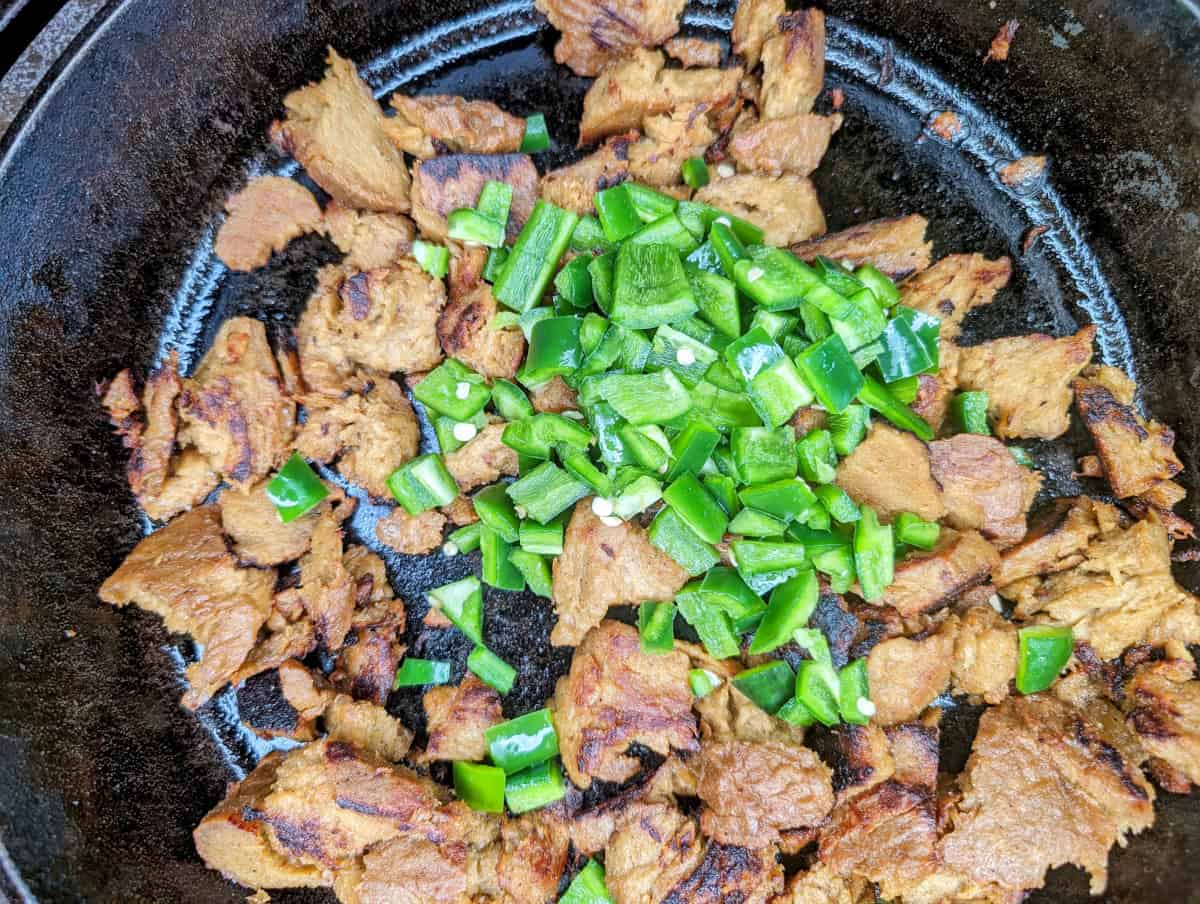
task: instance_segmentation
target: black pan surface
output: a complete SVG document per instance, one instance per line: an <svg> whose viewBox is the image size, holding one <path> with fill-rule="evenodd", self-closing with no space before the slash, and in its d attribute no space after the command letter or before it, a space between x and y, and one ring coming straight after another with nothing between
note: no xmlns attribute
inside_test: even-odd
<svg viewBox="0 0 1200 904"><path fill-rule="evenodd" d="M148 367L171 347L192 365L222 318L246 311L285 331L312 287L314 268L337 254L322 239L304 239L256 274L230 275L210 256L211 226L225 196L255 172L291 170L266 148L265 130L286 91L319 74L326 43L356 60L377 90L442 91L490 98L519 114L546 111L556 145L538 164L546 167L571 157L585 82L552 63L553 35L528 3L420 2L127 0L110 4L57 66L0 147L0 602L0 867L10 898L50 901L240 901L244 893L202 868L191 845L190 829L264 749L238 725L237 694L225 692L196 717L178 708L180 666L191 650L144 613L117 613L98 602L94 590L147 528L122 481L123 453L103 423L91 387L123 366ZM1200 335L1193 301L1200 236L1200 12L1187 0L1092 0L1070 9L1040 2L830 2L829 86L845 90L847 120L815 179L832 229L912 210L927 215L938 254L969 249L1014 257L1017 277L995 305L968 321L967 342L1039 329L1061 335L1083 318L1099 323L1101 356L1137 373L1147 407L1176 428L1188 473L1196 472L1200 414L1191 400L1200 378ZM1163 795L1156 827L1113 855L1108 902L1200 901L1190 859L1200 853L1200 803ZM488 605L488 642L521 671L509 715L540 705L569 661L565 651L546 652L551 618L544 601L493 592ZM469 571L472 560L389 556L390 573L415 625L424 613L423 590ZM1026 152L1051 155L1049 180L1022 194L1001 187L995 167ZM1069 443L1033 448L1055 494L1079 491ZM977 714L963 708L948 714L943 767L962 765ZM730 4L707 2L689 6L685 33L726 33ZM1084 874L1068 868L1030 900L1068 902L1087 899ZM1022 23L1008 64L980 62L997 27L1012 17ZM932 112L957 110L968 130L955 146L932 138L923 130ZM413 652L464 660L467 648L446 637L443 649L419 640ZM389 707L414 725L421 720L416 694L394 694ZM367 543L377 509L361 503L352 526ZM1050 229L1024 253L1026 230L1043 224ZM315 900L321 896L279 892L275 901ZM1190 498L1180 512L1194 520L1200 507ZM1194 570L1180 579L1200 589Z"/></svg>

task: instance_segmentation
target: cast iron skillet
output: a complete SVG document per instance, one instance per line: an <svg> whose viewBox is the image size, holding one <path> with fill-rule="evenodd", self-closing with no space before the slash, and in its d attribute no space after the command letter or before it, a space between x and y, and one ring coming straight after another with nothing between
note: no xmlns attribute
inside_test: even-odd
<svg viewBox="0 0 1200 904"><path fill-rule="evenodd" d="M234 278L213 266L206 243L223 198L253 171L279 168L263 137L286 91L320 74L326 44L365 64L372 84L486 96L519 113L547 111L557 147L540 165L570 156L584 83L552 63L552 35L527 2L316 0L113 0L59 62L0 145L0 653L0 877L14 901L240 901L244 893L203 868L194 853L189 830L259 752L237 724L237 698L226 692L196 718L179 707L178 665L189 649L167 638L156 618L101 606L94 592L146 527L123 481L124 454L99 416L92 385L125 365L146 369L169 344L193 364L219 319L244 309L286 328L310 289L314 264L334 258L323 240L302 240L264 271ZM1190 399L1200 380L1200 332L1193 299L1200 231L1200 12L1190 0L1093 0L1072 10L1039 0L963 3L958 0L837 0L831 4L829 85L845 89L847 120L816 179L831 228L915 209L929 216L938 253L976 249L1018 261L1013 287L969 325L968 341L1040 329L1061 333L1083 315L1100 323L1103 357L1136 370L1147 406L1178 430L1188 477L1197 473L1200 412ZM1200 900L1193 860L1200 852L1200 804L1164 794L1155 827L1112 856L1108 901ZM515 595L498 594L489 611L489 642L522 672L510 713L539 704L567 663L566 653L546 654L547 607ZM424 613L419 590L462 573L471 563L392 558L388 564L415 621ZM1050 180L1024 196L999 187L996 164L1024 152L1051 155ZM958 707L946 719L943 768L961 767L977 715ZM1070 444L1033 448L1058 493L1075 491ZM955 147L922 136L926 117L940 108L964 114L969 134ZM983 66L980 58L1001 22L1013 17L1022 22L1009 63ZM724 32L730 5L714 0L690 6L686 32ZM1033 901L1085 901L1086 878L1066 868ZM412 720L417 697L393 696L392 710ZM1034 224L1051 228L1024 254L1021 239ZM323 896L278 893L275 901L318 900ZM418 648L462 659L466 650ZM1195 495L1182 512L1196 520Z"/></svg>

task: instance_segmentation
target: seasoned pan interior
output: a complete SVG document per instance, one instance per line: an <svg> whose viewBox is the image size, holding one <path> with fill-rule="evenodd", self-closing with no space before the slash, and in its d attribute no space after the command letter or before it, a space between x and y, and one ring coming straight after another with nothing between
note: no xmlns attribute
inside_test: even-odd
<svg viewBox="0 0 1200 904"><path fill-rule="evenodd" d="M1157 396L1149 406L1179 429L1184 462L1195 470L1194 414L1164 389L1167 376L1184 365L1175 346L1157 343L1155 317L1135 310L1137 298L1124 278L1114 283L1112 243L1088 217L1078 185L1061 192L1052 157L1049 182L1018 192L1000 185L995 168L1012 159L1044 150L1047 131L1011 119L1004 93L962 89L953 68L980 65L978 59L949 63L926 53L930 32L903 36L914 22L867 15L867 3L830 9L827 87L844 90L846 122L814 178L832 231L868 219L913 211L928 216L937 254L966 250L1014 257L1014 280L993 305L966 321L965 343L1036 330L1062 335L1078 321L1095 321L1102 360L1123 367ZM152 697L142 726L150 741L113 730L95 760L107 796L104 837L123 824L118 800L157 784L192 789L170 817L156 809L135 811L163 817L162 827L130 826L130 832L168 847L178 873L124 886L155 900L177 896L167 889L195 888L197 900L240 900L239 892L204 871L190 850L189 828L221 794L220 781L239 777L268 748L240 726L239 706L254 706L253 695L225 691L198 714L204 730L182 738L175 727L190 717L173 711L178 692L170 683L191 654L186 644L168 641L153 617L86 614L119 647L104 660L138 696ZM555 144L538 164L546 168L571 159L585 82L552 62L552 36L530 3L516 2L493 6L421 31L367 60L358 46L338 47L357 60L378 94L440 92L491 99L518 114L545 111ZM146 322L159 327L154 361L174 348L185 371L197 361L222 320L239 312L259 317L280 331L289 329L311 290L316 267L336 259L334 247L313 235L293 244L266 268L247 274L229 274L212 255L210 224L190 248L173 250L184 269L143 305L160 305ZM1162 795L1156 827L1113 855L1108 901L1150 900L1155 888L1188 899L1186 853L1200 850L1200 815L1194 801ZM504 700L510 715L541 705L569 663L569 650L549 646L550 608L533 596L489 591L489 645L520 672L515 692ZM409 602L410 639L426 610L423 591L471 572L473 558L404 557L377 544L372 526L382 510L356 491L360 502L348 529L360 541L385 557L396 592ZM21 815L17 789L48 784L45 776L25 774L23 755L4 782L3 816L31 841L60 851L78 845L76 821L52 811L31 790L32 810ZM1052 497L1085 491L1073 476L1075 454L1071 439L1031 447ZM267 147L263 132L248 140L226 182L207 187L214 203L241 175L291 171ZM959 769L967 754L977 713L948 701L942 768ZM22 335L25 367L63 368L52 349L54 325L32 323ZM137 531L101 523L107 542L84 541L102 577L134 541ZM685 16L685 33L724 38L730 25L725 6L693 6ZM1084 874L1060 869L1031 901L1087 900ZM461 672L470 644L454 631L409 649L412 655L451 659ZM968 125L963 139L948 145L925 131L932 114L955 109ZM119 336L105 345L99 373L150 355ZM415 727L423 720L418 690L394 692L388 708ZM30 883L49 900L81 893L74 879L60 888L54 866ZM90 888L113 894L105 876L123 873L119 866L104 867L98 852L86 857ZM123 495L116 450L108 451L114 477L104 492ZM93 442L116 446L100 429L88 429L77 453ZM322 897L296 891L273 893L273 900L296 901ZM1021 248L1029 229L1051 227L1026 250ZM63 380L62 394L86 392L79 380ZM14 545L38 543L30 531L9 536ZM40 270L42 283L54 287L56 270ZM17 861L49 862L18 848ZM322 54L314 53L304 74L315 75ZM89 758L79 751L72 768L84 770ZM87 648L77 646L61 655L89 656ZM981 26L982 51L993 28ZM81 610L98 607L88 598L75 604ZM985 18L994 25L1003 20L999 11Z"/></svg>

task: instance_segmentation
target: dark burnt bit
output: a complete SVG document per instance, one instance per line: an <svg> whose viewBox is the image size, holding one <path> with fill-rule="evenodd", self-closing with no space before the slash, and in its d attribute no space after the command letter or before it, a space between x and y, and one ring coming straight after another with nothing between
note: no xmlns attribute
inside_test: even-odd
<svg viewBox="0 0 1200 904"><path fill-rule="evenodd" d="M993 38L986 54L983 59L984 64L993 61L1003 62L1008 60L1012 42L1016 35L1020 25L1019 20L1013 19L1004 23Z"/></svg>
<svg viewBox="0 0 1200 904"><path fill-rule="evenodd" d="M847 788L868 783L875 774L878 766L870 759L874 749L870 739L870 730L867 726L844 724L829 731L824 759L831 762L833 771L832 782L834 793L838 794Z"/></svg>
<svg viewBox="0 0 1200 904"><path fill-rule="evenodd" d="M349 309L354 320L359 321L365 320L369 314L371 309L370 286L370 273L356 273L345 279L340 286L338 292L342 301Z"/></svg>
<svg viewBox="0 0 1200 904"><path fill-rule="evenodd" d="M1141 665L1162 660L1165 656L1165 651L1149 644L1142 644L1129 648L1119 657L1108 661L1100 659L1093 648L1088 643L1080 642L1075 645L1074 655L1090 678L1100 683L1109 698L1119 704L1125 700L1125 687Z"/></svg>
<svg viewBox="0 0 1200 904"><path fill-rule="evenodd" d="M1085 423L1090 427L1106 425L1111 428L1123 430L1133 434L1140 442L1149 438L1149 434L1139 421L1133 409L1117 400L1108 388L1086 379L1076 379L1072 384L1075 394L1076 404Z"/></svg>

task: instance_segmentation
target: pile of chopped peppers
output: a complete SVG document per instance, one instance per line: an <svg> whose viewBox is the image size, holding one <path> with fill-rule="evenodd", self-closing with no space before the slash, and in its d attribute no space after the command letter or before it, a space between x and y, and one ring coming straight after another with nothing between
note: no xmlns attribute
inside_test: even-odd
<svg viewBox="0 0 1200 904"><path fill-rule="evenodd" d="M864 659L835 668L825 636L807 625L818 601L818 573L839 593L852 589L869 602L880 600L892 580L895 560L911 549L930 550L938 542L939 526L905 512L888 525L834 484L838 463L862 442L874 414L928 442L934 430L910 408L920 375L939 369L939 320L902 304L892 280L869 264L852 269L822 256L812 265L765 244L759 227L701 202L682 201L636 183L623 183L595 194L596 216L581 216L539 200L511 248L505 242L513 191L501 182L485 184L476 207L450 213L450 238L491 248L484 273L503 308L489 328L520 328L529 350L515 381L489 381L452 357L433 370L413 391L432 421L441 452L420 455L392 474L387 485L411 515L452 502L460 492L442 457L475 437L491 408L506 422L502 441L518 453L519 477L478 491L472 501L480 521L452 532L443 550L451 554L481 550L483 582L472 576L428 592L431 602L474 643L467 668L502 694L511 691L516 671L487 648L483 634L483 585L552 597L551 560L562 552L565 524L575 503L587 497L602 523L614 527L657 506L647 537L693 577L672 602L642 604L638 622L643 651L658 653L673 649L675 617L680 614L715 659L739 656L745 634L755 656L795 643L807 656L797 670L777 659L736 674L732 683L763 709L795 724L867 723L873 713ZM454 764L459 795L478 809L530 810L563 796L556 737L547 712L537 711L489 731L493 765ZM322 485L301 459L280 473L277 504L286 518L320 502ZM1062 638L1022 637L1023 689L1039 687L1062 655ZM537 414L527 394L558 377L577 393L579 412ZM955 400L955 418L963 431L988 433L985 395L964 393ZM397 686L445 682L449 664L410 659L397 676ZM825 424L797 439L790 421L806 406L824 411ZM446 248L424 243L417 260L435 277L446 274ZM724 679L698 668L688 679L697 697L710 693ZM685 162L687 184L704 184L703 160ZM717 548L730 537L726 562Z"/></svg>

